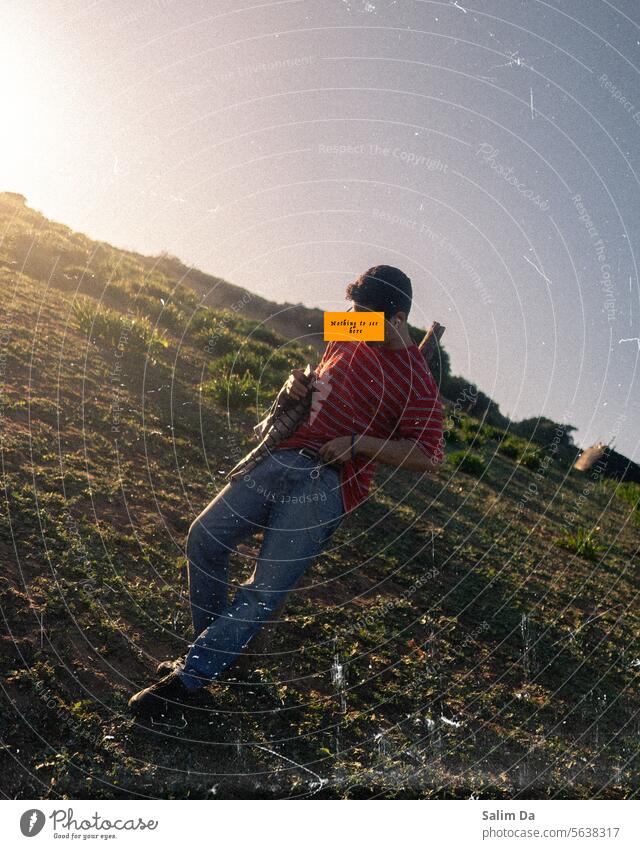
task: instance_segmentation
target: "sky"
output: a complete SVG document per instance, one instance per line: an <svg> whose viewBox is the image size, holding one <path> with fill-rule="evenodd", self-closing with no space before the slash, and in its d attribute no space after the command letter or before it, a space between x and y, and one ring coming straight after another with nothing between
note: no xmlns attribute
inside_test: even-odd
<svg viewBox="0 0 640 849"><path fill-rule="evenodd" d="M584 447L600 439L640 462L640 304L638 283L640 111L640 7L635 2L511 0L435 2L428 0L279 0L275 2L174 0L83 2L76 0L1 0L0 83L3 123L0 139L0 189L23 193L31 206L89 236L151 255L165 250L198 267L273 300L343 310L345 285L369 266L384 263L401 267L414 282L413 324L426 327L435 319L446 325L445 343L455 372L478 384L513 419L542 415L578 426L576 442Z"/></svg>

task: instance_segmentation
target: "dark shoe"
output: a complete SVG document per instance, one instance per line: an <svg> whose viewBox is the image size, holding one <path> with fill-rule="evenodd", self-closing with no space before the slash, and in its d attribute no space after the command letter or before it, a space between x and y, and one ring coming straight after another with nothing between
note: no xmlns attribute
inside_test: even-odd
<svg viewBox="0 0 640 849"><path fill-rule="evenodd" d="M189 691L183 684L179 677L174 671L154 684L136 693L129 701L129 708L140 719L153 719L157 721L166 721L177 716L178 717L193 703L195 694Z"/></svg>

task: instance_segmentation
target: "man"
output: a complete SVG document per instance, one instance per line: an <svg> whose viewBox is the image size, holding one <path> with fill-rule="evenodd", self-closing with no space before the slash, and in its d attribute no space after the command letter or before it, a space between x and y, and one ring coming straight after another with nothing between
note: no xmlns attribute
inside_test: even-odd
<svg viewBox="0 0 640 849"><path fill-rule="evenodd" d="M154 685L134 695L128 704L141 717L161 716L188 703L198 690L213 680L234 661L322 551L344 518L365 500L378 462L423 473L433 470L442 460L442 407L435 382L417 346L410 337L407 323L412 297L411 281L400 269L376 265L347 287L346 296L355 311L383 311L385 318L385 342L330 342L315 373L313 401L308 419L253 470L227 485L192 523L187 542L190 600L195 638L185 658L162 665L172 671ZM252 579L240 587L229 602L228 561L238 543L261 530L265 535ZM302 370L294 370L283 391L292 401L304 398L311 389L302 379Z"/></svg>

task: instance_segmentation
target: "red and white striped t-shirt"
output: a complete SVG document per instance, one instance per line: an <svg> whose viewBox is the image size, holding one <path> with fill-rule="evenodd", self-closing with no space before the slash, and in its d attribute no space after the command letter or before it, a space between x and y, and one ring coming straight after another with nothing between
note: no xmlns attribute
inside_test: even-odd
<svg viewBox="0 0 640 849"><path fill-rule="evenodd" d="M366 435L383 439L391 437L411 439L418 443L428 456L441 461L443 456L442 445L443 426L442 405L436 383L417 345L396 349L368 345L364 342L329 342L317 370L311 410L308 421L299 427L294 434L279 445L277 450L305 447L316 451L325 443L339 436ZM358 455L355 460L341 465L341 488L346 511L351 511L366 498L377 463Z"/></svg>

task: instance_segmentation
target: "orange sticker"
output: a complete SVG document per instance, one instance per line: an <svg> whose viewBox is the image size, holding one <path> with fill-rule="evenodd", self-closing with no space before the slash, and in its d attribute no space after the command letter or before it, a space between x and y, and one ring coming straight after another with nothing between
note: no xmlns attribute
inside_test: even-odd
<svg viewBox="0 0 640 849"><path fill-rule="evenodd" d="M384 341L384 312L359 311L350 311L346 312L324 312L324 341Z"/></svg>

